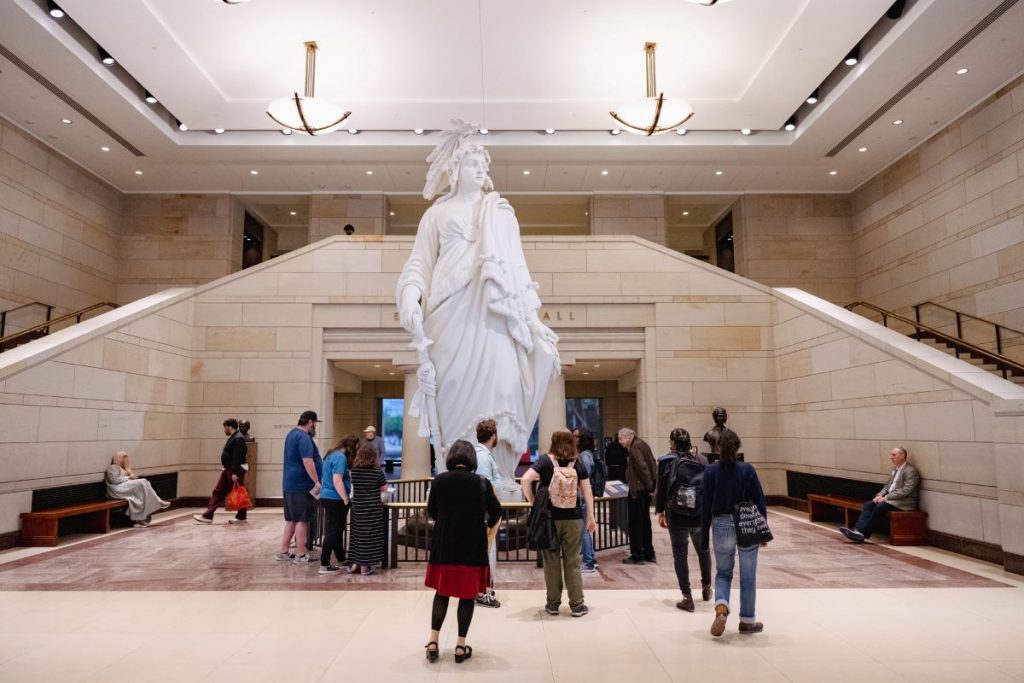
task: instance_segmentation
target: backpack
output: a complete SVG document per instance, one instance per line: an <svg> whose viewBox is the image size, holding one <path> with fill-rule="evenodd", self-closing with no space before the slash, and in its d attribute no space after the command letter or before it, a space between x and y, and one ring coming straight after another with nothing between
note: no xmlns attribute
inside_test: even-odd
<svg viewBox="0 0 1024 683"><path fill-rule="evenodd" d="M608 472L607 465L602 455L594 450L594 464L593 471L589 473L593 496L598 497L603 496L608 478Z"/></svg>
<svg viewBox="0 0 1024 683"><path fill-rule="evenodd" d="M530 510L527 522L527 545L529 549L554 551L558 549L559 543L551 513L547 487L540 486L537 490L533 505Z"/></svg>
<svg viewBox="0 0 1024 683"><path fill-rule="evenodd" d="M704 464L692 458L679 456L673 464L667 492L666 508L676 515L687 517L699 517L701 513L701 497L700 492L704 469Z"/></svg>
<svg viewBox="0 0 1024 683"><path fill-rule="evenodd" d="M575 509L578 504L578 477L575 467L575 458L567 467L560 466L556 458L550 458L553 466L553 471L548 493L551 504L554 508L567 509Z"/></svg>

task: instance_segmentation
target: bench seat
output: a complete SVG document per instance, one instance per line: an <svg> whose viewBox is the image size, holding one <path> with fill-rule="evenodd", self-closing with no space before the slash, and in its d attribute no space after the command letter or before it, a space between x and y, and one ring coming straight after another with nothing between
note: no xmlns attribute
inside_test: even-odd
<svg viewBox="0 0 1024 683"><path fill-rule="evenodd" d="M80 530L89 533L108 533L110 529L110 511L128 506L126 500L104 500L89 503L79 504L33 512L21 513L20 545L34 547L41 546L50 547L58 545L58 524L61 519L77 518Z"/></svg>
<svg viewBox="0 0 1024 683"><path fill-rule="evenodd" d="M927 511L890 511L888 515L890 524L890 541L892 545L927 545ZM808 494L809 516L810 521L820 521L832 518L836 507L843 511L844 526L852 529L863 507L864 501L846 497L823 494Z"/></svg>

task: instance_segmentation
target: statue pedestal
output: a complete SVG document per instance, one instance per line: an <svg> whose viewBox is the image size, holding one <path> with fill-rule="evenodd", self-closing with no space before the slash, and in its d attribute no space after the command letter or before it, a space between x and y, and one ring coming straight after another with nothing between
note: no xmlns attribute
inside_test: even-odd
<svg viewBox="0 0 1024 683"><path fill-rule="evenodd" d="M246 442L247 450L247 458L248 470L245 479L245 485L255 505L257 494L257 473L258 443L254 440Z"/></svg>

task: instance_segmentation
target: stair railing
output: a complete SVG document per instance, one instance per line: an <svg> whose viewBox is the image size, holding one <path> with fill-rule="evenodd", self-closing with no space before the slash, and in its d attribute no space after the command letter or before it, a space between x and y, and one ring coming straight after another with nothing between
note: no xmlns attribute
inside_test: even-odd
<svg viewBox="0 0 1024 683"><path fill-rule="evenodd" d="M34 326L0 338L0 352L13 348L18 345L51 333L51 326L74 319L76 323L80 323L84 315L103 308L115 309L119 306L112 302L101 302L70 313Z"/></svg>
<svg viewBox="0 0 1024 683"><path fill-rule="evenodd" d="M913 305L916 321L921 322L921 309L929 305L955 314L955 321L958 338L964 339L963 322L964 318L976 321L994 327L996 353L1002 355L1003 351L1002 343L1006 332L1024 337L1024 332L994 322L968 313L962 312L944 305L929 301Z"/></svg>
<svg viewBox="0 0 1024 683"><path fill-rule="evenodd" d="M12 314L25 309L36 306L41 306L45 308L46 312L45 322L50 322L52 313L55 307L52 305L37 301L34 301L0 312L0 339L5 336L7 320L8 314Z"/></svg>
<svg viewBox="0 0 1024 683"><path fill-rule="evenodd" d="M857 301L844 306L848 311L858 307L867 308L882 316L883 326L889 328L889 320L895 320L903 323L915 329L914 337L919 338L924 333L954 348L959 359L960 353L964 353L987 362L996 366L1004 378L1013 375L1024 375L1024 366L1008 358L927 325L920 322L892 312L867 302Z"/></svg>

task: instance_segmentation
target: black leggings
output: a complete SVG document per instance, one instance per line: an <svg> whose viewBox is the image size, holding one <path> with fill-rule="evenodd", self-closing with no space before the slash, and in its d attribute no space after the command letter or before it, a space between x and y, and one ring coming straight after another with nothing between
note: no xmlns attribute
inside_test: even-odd
<svg viewBox="0 0 1024 683"><path fill-rule="evenodd" d="M332 554L343 564L346 557L344 543L344 536L349 507L340 500L321 498L320 503L325 513L324 533L322 543L321 566L329 566Z"/></svg>
<svg viewBox="0 0 1024 683"><path fill-rule="evenodd" d="M459 599L457 610L458 635L461 639L466 637L472 620L475 603L475 599ZM444 621L449 605L449 597L435 593L433 601L431 628L436 631L440 631Z"/></svg>

